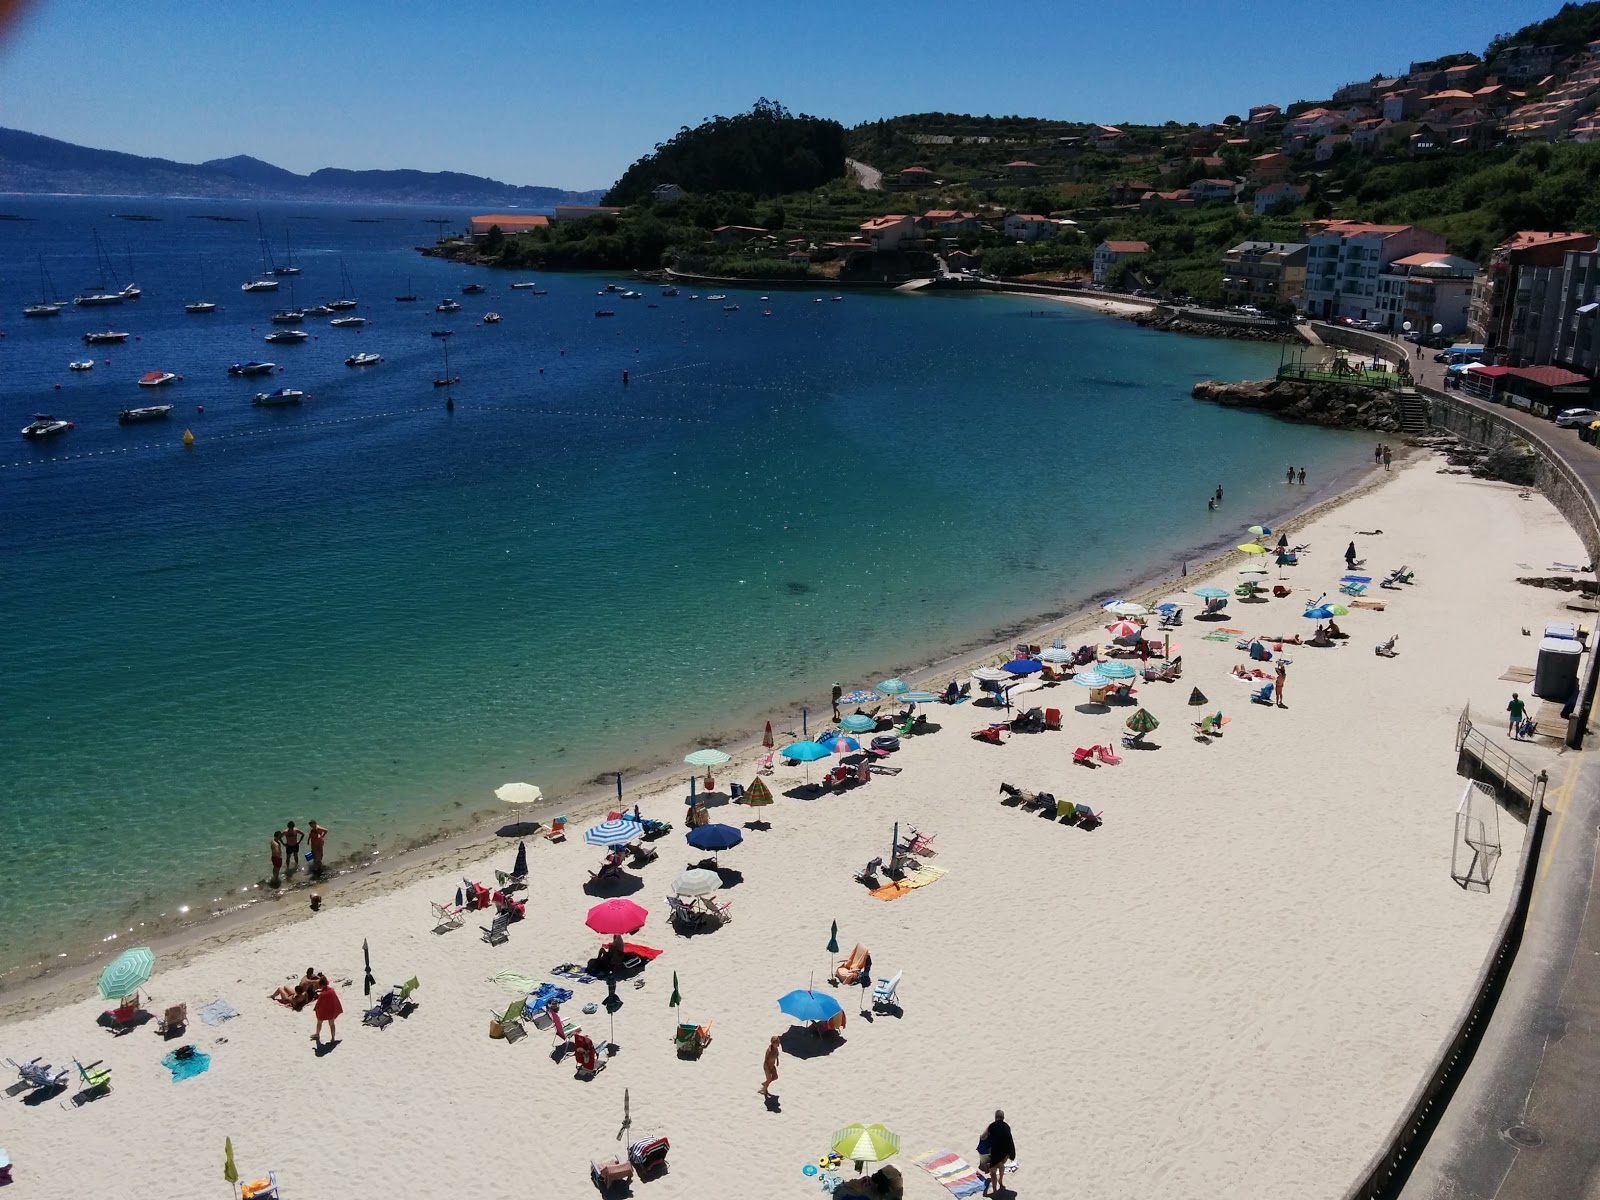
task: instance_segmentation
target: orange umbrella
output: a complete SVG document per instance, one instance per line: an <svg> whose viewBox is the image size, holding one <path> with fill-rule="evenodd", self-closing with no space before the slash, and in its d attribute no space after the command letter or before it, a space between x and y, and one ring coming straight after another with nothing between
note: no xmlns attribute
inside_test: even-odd
<svg viewBox="0 0 1600 1200"><path fill-rule="evenodd" d="M762 745L766 748L770 749L774 747L775 743L771 722L767 721L765 726L765 730Z"/></svg>

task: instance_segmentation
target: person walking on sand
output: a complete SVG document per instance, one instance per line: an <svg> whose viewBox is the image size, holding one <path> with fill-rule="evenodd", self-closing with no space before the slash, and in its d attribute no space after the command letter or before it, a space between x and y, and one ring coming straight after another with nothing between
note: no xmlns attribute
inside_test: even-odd
<svg viewBox="0 0 1600 1200"><path fill-rule="evenodd" d="M1383 453L1383 447L1382 443L1378 443L1375 447L1374 456L1374 466L1381 464Z"/></svg>
<svg viewBox="0 0 1600 1200"><path fill-rule="evenodd" d="M313 818L309 821L308 842L311 855L311 868L313 875L320 876L323 871L323 849L326 836L328 831Z"/></svg>
<svg viewBox="0 0 1600 1200"><path fill-rule="evenodd" d="M843 692L842 686L837 682L832 686L831 697L833 721L837 723L840 719L839 705Z"/></svg>
<svg viewBox="0 0 1600 1200"><path fill-rule="evenodd" d="M320 1047L322 1026L326 1023L329 1029L329 1046L337 1045L336 1024L337 1017L342 1014L342 1004L335 989L330 985L324 984L316 997L314 1011L317 1021L316 1030L312 1038Z"/></svg>
<svg viewBox="0 0 1600 1200"><path fill-rule="evenodd" d="M1526 710L1526 704L1522 701L1517 693L1513 693L1510 701L1507 706L1509 721L1508 734L1514 738L1517 737L1517 731Z"/></svg>
<svg viewBox="0 0 1600 1200"><path fill-rule="evenodd" d="M872 985L871 972L872 960L869 952L864 958L857 981L861 989L861 1014L866 1016L869 1012L869 990Z"/></svg>
<svg viewBox="0 0 1600 1200"><path fill-rule="evenodd" d="M778 1079L778 1064L781 1051L779 1036L772 1036L764 1056L763 1065L764 1080L759 1090L759 1094L764 1097L770 1097L770 1086Z"/></svg>
<svg viewBox="0 0 1600 1200"><path fill-rule="evenodd" d="M1356 548L1355 550L1353 539L1348 545L1344 555L1347 566L1347 570L1353 570L1357 560Z"/></svg>
<svg viewBox="0 0 1600 1200"><path fill-rule="evenodd" d="M998 1195L1003 1185L1006 1162L1015 1158L1015 1147L1011 1128L1005 1120L1003 1110L996 1109L994 1119L984 1132L982 1139L987 1148L987 1176L982 1195Z"/></svg>
<svg viewBox="0 0 1600 1200"><path fill-rule="evenodd" d="M1276 673L1274 681L1274 694L1276 707L1283 708L1287 707L1283 699L1284 688L1286 680L1286 665L1280 660L1276 667Z"/></svg>

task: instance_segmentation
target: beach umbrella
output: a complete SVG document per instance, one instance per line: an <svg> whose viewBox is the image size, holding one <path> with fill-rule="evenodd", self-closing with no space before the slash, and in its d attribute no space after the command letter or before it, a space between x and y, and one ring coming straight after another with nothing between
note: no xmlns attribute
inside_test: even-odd
<svg viewBox="0 0 1600 1200"><path fill-rule="evenodd" d="M830 955L839 953L839 948L837 940L837 920L831 921L830 932L830 936L826 948Z"/></svg>
<svg viewBox="0 0 1600 1200"><path fill-rule="evenodd" d="M1001 670L1010 675L1025 675L1040 671L1043 665L1039 660L1028 658L1012 660L1002 665Z"/></svg>
<svg viewBox="0 0 1600 1200"><path fill-rule="evenodd" d="M756 778L736 802L756 806L763 806L772 804L774 799L768 787L760 778Z"/></svg>
<svg viewBox="0 0 1600 1200"><path fill-rule="evenodd" d="M101 997L107 1000L120 999L130 996L144 984L152 973L155 959L152 951L147 946L126 950L104 968L98 979L98 990Z"/></svg>
<svg viewBox="0 0 1600 1200"><path fill-rule="evenodd" d="M840 1013L842 1005L830 995L806 989L789 992L778 1000L778 1006L783 1013L801 1021L825 1021Z"/></svg>
<svg viewBox="0 0 1600 1200"><path fill-rule="evenodd" d="M878 682L876 689L880 694L889 697L897 696L911 690L908 684L897 678L891 678Z"/></svg>
<svg viewBox="0 0 1600 1200"><path fill-rule="evenodd" d="M810 741L803 741L788 745L781 750L781 754L787 758L802 762L811 762L829 756L832 752L828 747L818 742Z"/></svg>
<svg viewBox="0 0 1600 1200"><path fill-rule="evenodd" d="M1340 582L1359 583L1365 584L1371 582L1371 577L1348 574L1340 577Z"/></svg>
<svg viewBox="0 0 1600 1200"><path fill-rule="evenodd" d="M711 823L689 830L686 835L686 840L691 847L704 851L719 852L742 843L742 833L735 827L723 824Z"/></svg>
<svg viewBox="0 0 1600 1200"><path fill-rule="evenodd" d="M1277 544L1280 549L1287 549L1289 544L1286 533L1280 533Z"/></svg>
<svg viewBox="0 0 1600 1200"><path fill-rule="evenodd" d="M770 720L765 723L765 730L762 742L763 747L770 749L774 747L775 743L771 722Z"/></svg>
<svg viewBox="0 0 1600 1200"><path fill-rule="evenodd" d="M363 943L364 973L364 995L370 997L372 989L375 983L375 978L371 967L368 940L364 938Z"/></svg>
<svg viewBox="0 0 1600 1200"><path fill-rule="evenodd" d="M1255 543L1239 544L1236 549L1244 553L1253 555L1266 553L1265 548Z"/></svg>
<svg viewBox="0 0 1600 1200"><path fill-rule="evenodd" d="M839 723L841 728L851 732L865 732L875 729L877 724L876 718L862 714L849 714L842 718Z"/></svg>
<svg viewBox="0 0 1600 1200"><path fill-rule="evenodd" d="M231 1135L225 1138L223 1175L224 1179L231 1184L236 1184L238 1180L238 1174L234 1159L234 1154L231 1142Z"/></svg>
<svg viewBox="0 0 1600 1200"><path fill-rule="evenodd" d="M1089 688L1099 688L1108 686L1111 681L1097 668L1075 674L1072 679L1073 683L1079 686Z"/></svg>
<svg viewBox="0 0 1600 1200"><path fill-rule="evenodd" d="M713 894L722 888L721 879L717 872L702 868L690 868L677 876L672 885L674 893L680 896L699 897Z"/></svg>
<svg viewBox="0 0 1600 1200"><path fill-rule="evenodd" d="M1110 661L1097 665L1093 672L1108 680L1116 680L1132 678L1137 674L1136 669L1127 663L1119 661Z"/></svg>
<svg viewBox="0 0 1600 1200"><path fill-rule="evenodd" d="M1126 602L1120 598L1114 598L1103 603L1101 608L1105 611L1111 611L1116 605Z"/></svg>
<svg viewBox="0 0 1600 1200"><path fill-rule="evenodd" d="M1159 720L1142 707L1127 719L1125 723L1127 728L1137 734L1143 734L1152 732L1159 727Z"/></svg>
<svg viewBox="0 0 1600 1200"><path fill-rule="evenodd" d="M673 972L673 981L672 992L668 1002L670 1007L678 1007L681 1003L678 979L676 971Z"/></svg>
<svg viewBox="0 0 1600 1200"><path fill-rule="evenodd" d="M1075 652L1061 647L1051 647L1043 651L1040 656L1041 661L1052 664L1070 662L1075 658Z"/></svg>
<svg viewBox="0 0 1600 1200"><path fill-rule="evenodd" d="M1198 687L1193 687L1187 703L1191 706L1202 706L1208 703L1208 698L1202 693Z"/></svg>
<svg viewBox="0 0 1600 1200"><path fill-rule="evenodd" d="M602 846L611 846L620 845L642 836L644 831L641 823L627 816L607 820L585 831L584 840L590 844Z"/></svg>
<svg viewBox="0 0 1600 1200"><path fill-rule="evenodd" d="M685 756L684 763L699 767L713 767L721 765L730 761L731 756L724 752L713 748L699 750Z"/></svg>
<svg viewBox="0 0 1600 1200"><path fill-rule="evenodd" d="M837 734L820 744L824 745L831 754L838 754L843 755L860 751L860 743L856 739L841 734Z"/></svg>
<svg viewBox="0 0 1600 1200"><path fill-rule="evenodd" d="M503 802L515 805L524 805L539 802L544 798L540 787L524 782L514 782L505 784L496 789L495 795ZM516 823L520 826L527 823L520 820Z"/></svg>
<svg viewBox="0 0 1600 1200"><path fill-rule="evenodd" d="M520 842L514 862L512 876L519 879L525 878L527 874L527 848L525 842Z"/></svg>
<svg viewBox="0 0 1600 1200"><path fill-rule="evenodd" d="M913 691L900 694L899 701L912 704L938 702L941 698L937 694L925 691Z"/></svg>
<svg viewBox="0 0 1600 1200"><path fill-rule="evenodd" d="M1345 606L1338 604L1320 604L1307 609L1303 615L1306 619L1325 620L1336 617L1348 615L1349 611Z"/></svg>
<svg viewBox="0 0 1600 1200"><path fill-rule="evenodd" d="M859 705L881 700L885 698L877 692L870 690L857 689L840 696L839 705Z"/></svg>
<svg viewBox="0 0 1600 1200"><path fill-rule="evenodd" d="M1132 601L1119 601L1105 607L1105 611L1111 612L1119 616L1126 617L1146 616L1150 614L1151 610L1145 606Z"/></svg>
<svg viewBox="0 0 1600 1200"><path fill-rule="evenodd" d="M1143 633L1143 626L1127 620L1123 620L1114 623L1106 627L1108 633L1114 639L1139 636Z"/></svg>
<svg viewBox="0 0 1600 1200"><path fill-rule="evenodd" d="M1001 682L1009 680L1012 676L1007 672L995 667L982 667L973 670L971 673L974 678L988 682Z"/></svg>
<svg viewBox="0 0 1600 1200"><path fill-rule="evenodd" d="M1259 537L1271 535L1272 531L1269 527L1263 525L1252 525L1247 527L1247 532Z"/></svg>
<svg viewBox="0 0 1600 1200"><path fill-rule="evenodd" d="M1226 598L1230 593L1224 589L1211 586L1198 588L1193 590L1193 594L1207 600L1222 598Z"/></svg>
<svg viewBox="0 0 1600 1200"><path fill-rule="evenodd" d="M643 927L648 917L648 911L625 897L615 897L601 902L591 908L586 915L585 924L597 933L609 935L634 933Z"/></svg>
<svg viewBox="0 0 1600 1200"><path fill-rule="evenodd" d="M866 1126L856 1123L834 1132L830 1140L831 1148L843 1158L859 1163L883 1161L898 1152L900 1145L900 1137L880 1124Z"/></svg>

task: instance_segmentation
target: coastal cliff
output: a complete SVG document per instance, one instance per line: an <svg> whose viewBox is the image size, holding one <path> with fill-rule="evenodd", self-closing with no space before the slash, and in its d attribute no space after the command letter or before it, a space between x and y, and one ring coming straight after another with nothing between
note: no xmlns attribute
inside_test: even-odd
<svg viewBox="0 0 1600 1200"><path fill-rule="evenodd" d="M1358 385L1278 379L1232 383L1213 381L1198 382L1192 389L1193 398L1235 408L1248 408L1266 412L1287 420L1338 428L1368 430L1396 433L1401 429L1394 399L1389 393Z"/></svg>

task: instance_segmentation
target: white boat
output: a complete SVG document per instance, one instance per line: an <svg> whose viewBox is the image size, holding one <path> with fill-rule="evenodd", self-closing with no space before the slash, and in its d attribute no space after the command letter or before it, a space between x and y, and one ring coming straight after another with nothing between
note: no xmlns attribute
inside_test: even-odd
<svg viewBox="0 0 1600 1200"><path fill-rule="evenodd" d="M367 352L351 355L345 360L345 364L350 367L358 367L374 365L381 362L381 357L375 353Z"/></svg>
<svg viewBox="0 0 1600 1200"><path fill-rule="evenodd" d="M93 236L96 250L97 262L100 272L100 280L96 286L74 296L73 303L80 307L121 305L127 297L123 291L110 291L105 283L109 262L96 231Z"/></svg>
<svg viewBox="0 0 1600 1200"><path fill-rule="evenodd" d="M487 289L483 284L474 282L462 286L461 289L462 294L472 295L481 294Z"/></svg>
<svg viewBox="0 0 1600 1200"><path fill-rule="evenodd" d="M38 302L26 306L23 311L24 317L39 318L59 315L62 306L54 299L53 291L42 263L42 255L39 255L39 262L41 281L40 298Z"/></svg>
<svg viewBox="0 0 1600 1200"><path fill-rule="evenodd" d="M24 306L23 315L29 318L41 318L59 315L61 308L60 304L41 302Z"/></svg>
<svg viewBox="0 0 1600 1200"><path fill-rule="evenodd" d="M447 298L436 305L436 313L451 313L461 311L461 305L453 299Z"/></svg>
<svg viewBox="0 0 1600 1200"><path fill-rule="evenodd" d="M723 312L734 312L739 311L739 305L734 304L723 305Z"/></svg>
<svg viewBox="0 0 1600 1200"><path fill-rule="evenodd" d="M236 363L229 366L227 371L230 376L244 376L269 375L276 370L276 363L252 360L242 363Z"/></svg>
<svg viewBox="0 0 1600 1200"><path fill-rule="evenodd" d="M309 336L305 331L296 329L281 329L265 335L264 341L276 344L295 344L305 341Z"/></svg>
<svg viewBox="0 0 1600 1200"><path fill-rule="evenodd" d="M214 312L217 306L214 302L199 300L184 304L185 312L192 315L207 314ZM200 276L200 290L203 296L206 289L205 284L204 262L202 257L199 264Z"/></svg>
<svg viewBox="0 0 1600 1200"><path fill-rule="evenodd" d="M494 324L499 323L502 319L500 314L491 311L486 313L482 319L484 324Z"/></svg>
<svg viewBox="0 0 1600 1200"><path fill-rule="evenodd" d="M241 285L241 290L245 292L266 292L277 291L280 286L279 280L263 278L249 281Z"/></svg>
<svg viewBox="0 0 1600 1200"><path fill-rule="evenodd" d="M129 335L125 332L106 331L86 333L82 335L82 340L87 344L108 344L125 342Z"/></svg>
<svg viewBox="0 0 1600 1200"><path fill-rule="evenodd" d="M302 309L303 313L309 317L316 317L329 316L335 311L326 304L319 304L317 305L309 306Z"/></svg>
<svg viewBox="0 0 1600 1200"><path fill-rule="evenodd" d="M175 373L160 371L149 371L138 380L138 386L150 388L165 386L180 379Z"/></svg>
<svg viewBox="0 0 1600 1200"><path fill-rule="evenodd" d="M162 405L126 408L119 412L118 421L122 424L142 423L167 418L172 408L172 404Z"/></svg>
<svg viewBox="0 0 1600 1200"><path fill-rule="evenodd" d="M643 297L641 292L630 290L626 290L621 293L621 297L627 299L635 299Z"/></svg>
<svg viewBox="0 0 1600 1200"><path fill-rule="evenodd" d="M301 309L292 308L275 311L270 318L271 323L280 325L297 324L302 323L306 315Z"/></svg>
<svg viewBox="0 0 1600 1200"><path fill-rule="evenodd" d="M257 406L278 406L299 404L307 396L302 390L284 387L269 393L258 393L253 400L253 404Z"/></svg>
<svg viewBox="0 0 1600 1200"><path fill-rule="evenodd" d="M843 295L835 295L830 298L832 302L842 302L843 298Z"/></svg>
<svg viewBox="0 0 1600 1200"><path fill-rule="evenodd" d="M328 302L328 307L337 311L346 311L357 307L357 301L351 294L354 290L352 281L349 275L342 256L339 263L341 282L340 297L333 301Z"/></svg>
<svg viewBox="0 0 1600 1200"><path fill-rule="evenodd" d="M346 316L333 318L329 323L331 327L342 328L351 328L363 326L367 323L367 319L359 316Z"/></svg>
<svg viewBox="0 0 1600 1200"><path fill-rule="evenodd" d="M273 275L278 277L297 276L301 273L300 269L292 264L292 250L290 246L289 233L286 226L285 238L286 252L286 260L284 265L274 264L272 268Z"/></svg>
<svg viewBox="0 0 1600 1200"><path fill-rule="evenodd" d="M705 297L710 301L719 301L726 300L727 296L724 294L712 294Z"/></svg>
<svg viewBox="0 0 1600 1200"><path fill-rule="evenodd" d="M69 363L69 370L74 371L89 371L93 369L95 364L93 360L74 360Z"/></svg>
<svg viewBox="0 0 1600 1200"><path fill-rule="evenodd" d="M32 439L48 437L61 434L73 428L73 422L43 414L35 414L34 419L21 430L22 436Z"/></svg>
<svg viewBox="0 0 1600 1200"><path fill-rule="evenodd" d="M530 281L525 281L521 282L514 282L509 286L514 290L531 290L535 288L536 284Z"/></svg>

